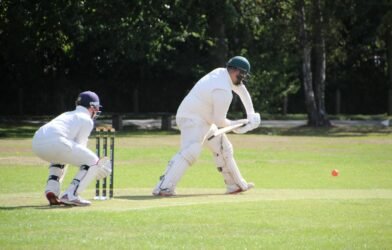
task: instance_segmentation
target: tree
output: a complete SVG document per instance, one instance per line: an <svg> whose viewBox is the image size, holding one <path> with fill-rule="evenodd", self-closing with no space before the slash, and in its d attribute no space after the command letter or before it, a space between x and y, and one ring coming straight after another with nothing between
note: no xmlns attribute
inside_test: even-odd
<svg viewBox="0 0 392 250"><path fill-rule="evenodd" d="M313 70L314 74L313 83L315 87L316 100L317 110L317 120L310 122L312 125L319 126L330 126L331 124L327 117L325 102L326 68L326 56L325 33L324 17L323 10L324 6L323 4L323 0L313 0L312 3L314 9L313 20L313 33L314 37L313 39L314 61L314 68Z"/></svg>
<svg viewBox="0 0 392 250"><path fill-rule="evenodd" d="M382 20L379 28L380 32L379 32L381 37L382 37L385 42L386 52L386 64L387 68L386 72L387 76L388 94L388 104L387 111L388 115L392 115L392 10L389 10L385 15Z"/></svg>
<svg viewBox="0 0 392 250"><path fill-rule="evenodd" d="M389 89L389 93L388 98L389 96L388 109L388 115L392 115L392 27L391 25L387 26L389 27L386 32L387 52L387 62L388 68L387 72L388 72ZM388 23L391 24L391 23L392 22Z"/></svg>
<svg viewBox="0 0 392 250"><path fill-rule="evenodd" d="M302 50L302 65L303 81L306 107L308 116L308 125L317 127L324 126L330 126L330 123L326 116L325 103L325 70L326 64L325 53L325 45L323 24L322 7L320 0L313 0L311 8L314 12L312 21L308 21L310 15L308 10L310 7L306 5L304 0L298 0L298 8L300 46ZM314 58L312 63L312 49L314 53ZM313 32L313 39L310 37ZM314 69L312 69L312 65L314 65Z"/></svg>
<svg viewBox="0 0 392 250"><path fill-rule="evenodd" d="M302 105L298 105L294 99L291 102L289 97L294 95L300 90L300 83L297 70L299 62L296 35L292 25L294 17L293 1L282 0L278 1L274 0L268 0L266 1L239 1L238 5L234 5L237 13L234 24L227 32L228 36L229 51L248 56L252 66L251 72L252 76L248 84L248 88L251 93L254 104L257 109L267 113L280 113L298 110L303 112Z"/></svg>
<svg viewBox="0 0 392 250"><path fill-rule="evenodd" d="M7 106L3 114L53 114L71 107L77 92L88 89L95 90L102 98L105 112L124 112L137 111L144 112L175 111L182 98L198 79L213 67L223 66L229 57L236 55L246 56L250 61L252 78L248 85L256 110L268 113L308 113L310 126L328 125L327 110L333 110L335 91L341 93L341 111L347 113L368 113L385 112L389 90L389 114L392 109L391 56L390 5L390 0L371 1L361 0L225 0L211 1L193 0L185 1L179 0L157 1L150 0L110 1L99 0L83 1L2 0L0 4L0 80L5 86L1 92L0 105ZM301 23L301 36L297 33Z"/></svg>
<svg viewBox="0 0 392 250"><path fill-rule="evenodd" d="M308 125L313 125L317 124L318 117L317 116L317 109L316 105L315 96L312 83L311 58L311 45L309 37L309 33L308 29L306 12L304 0L299 0L298 5L299 29L300 42L300 46L302 50L302 64L303 82L305 98L306 107L308 116Z"/></svg>

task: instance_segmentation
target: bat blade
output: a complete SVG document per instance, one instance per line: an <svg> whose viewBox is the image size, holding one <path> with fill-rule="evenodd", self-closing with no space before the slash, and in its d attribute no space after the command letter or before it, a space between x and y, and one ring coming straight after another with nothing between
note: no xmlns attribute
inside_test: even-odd
<svg viewBox="0 0 392 250"><path fill-rule="evenodd" d="M237 124L229 126L219 129L213 133L210 137L207 138L207 140L210 140L216 137L217 136L221 135L221 134L229 132L235 129L243 126L247 124L242 123L238 123L240 124Z"/></svg>

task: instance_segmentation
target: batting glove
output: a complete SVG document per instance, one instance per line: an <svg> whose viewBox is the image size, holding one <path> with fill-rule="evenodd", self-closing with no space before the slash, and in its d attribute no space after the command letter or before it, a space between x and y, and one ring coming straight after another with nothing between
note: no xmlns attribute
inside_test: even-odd
<svg viewBox="0 0 392 250"><path fill-rule="evenodd" d="M254 114L249 114L248 113L247 118L249 121L245 126L238 128L232 131L235 133L239 134L243 134L254 129L258 128L261 122L260 114L258 113L252 113Z"/></svg>
<svg viewBox="0 0 392 250"><path fill-rule="evenodd" d="M258 128L261 122L260 114L258 113L254 113L252 114L248 114L247 117L248 121L249 119L249 125L250 123L251 130Z"/></svg>

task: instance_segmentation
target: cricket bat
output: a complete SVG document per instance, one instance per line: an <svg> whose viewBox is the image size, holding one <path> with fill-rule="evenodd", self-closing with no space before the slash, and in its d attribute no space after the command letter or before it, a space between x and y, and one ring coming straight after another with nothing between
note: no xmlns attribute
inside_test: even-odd
<svg viewBox="0 0 392 250"><path fill-rule="evenodd" d="M219 129L213 133L210 137L207 138L207 140L210 140L216 137L217 136L221 135L221 134L229 132L235 129L246 125L245 123L240 123L238 124L237 124L229 126Z"/></svg>

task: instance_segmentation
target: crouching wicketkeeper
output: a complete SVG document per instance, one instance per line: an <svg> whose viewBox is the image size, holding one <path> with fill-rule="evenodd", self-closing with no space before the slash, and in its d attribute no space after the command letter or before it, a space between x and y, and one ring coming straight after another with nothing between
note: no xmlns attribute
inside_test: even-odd
<svg viewBox="0 0 392 250"><path fill-rule="evenodd" d="M45 193L50 205L59 205L63 203L68 205L85 206L90 205L91 202L80 197L80 193L85 190L91 181L104 178L111 173L111 161L106 157L99 159L97 155L87 148L88 138L93 128L93 121L100 113L100 103L99 98L94 92L88 91L80 93L76 101L76 107L74 111L65 112L38 129L33 137L32 148L35 154L42 159L50 163L49 170L49 176L46 186ZM66 163L80 167L79 171L75 176L68 188L59 199L60 195L60 184L64 177L66 170Z"/></svg>

